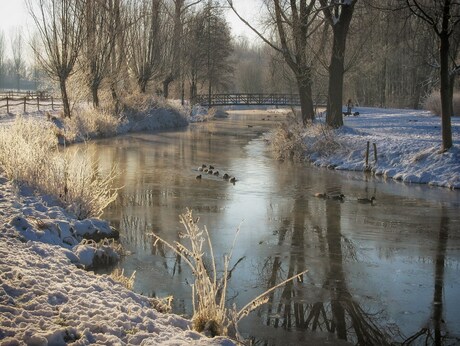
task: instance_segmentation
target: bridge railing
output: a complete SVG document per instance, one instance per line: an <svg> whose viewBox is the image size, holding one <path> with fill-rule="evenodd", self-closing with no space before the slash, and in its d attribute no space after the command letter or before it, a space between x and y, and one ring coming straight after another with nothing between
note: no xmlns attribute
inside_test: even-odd
<svg viewBox="0 0 460 346"><path fill-rule="evenodd" d="M234 94L222 94L202 95L197 95L195 98L195 102L203 106L244 105L300 105L300 100L299 95L293 94L244 94L236 93Z"/></svg>

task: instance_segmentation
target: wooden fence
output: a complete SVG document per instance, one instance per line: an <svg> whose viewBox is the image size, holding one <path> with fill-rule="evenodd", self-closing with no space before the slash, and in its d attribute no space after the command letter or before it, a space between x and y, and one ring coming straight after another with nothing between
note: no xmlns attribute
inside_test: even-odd
<svg viewBox="0 0 460 346"><path fill-rule="evenodd" d="M0 111L6 108L6 113L10 113L13 107L21 107L21 109L24 113L28 111L39 111L45 108L53 110L58 109L62 107L62 103L60 99L54 99L53 96L48 95L46 92L17 92L9 91L7 92L0 92Z"/></svg>

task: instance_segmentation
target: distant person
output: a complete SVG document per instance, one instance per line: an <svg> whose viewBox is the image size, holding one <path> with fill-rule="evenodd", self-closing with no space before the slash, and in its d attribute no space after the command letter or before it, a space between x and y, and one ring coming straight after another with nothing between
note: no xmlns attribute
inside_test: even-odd
<svg viewBox="0 0 460 346"><path fill-rule="evenodd" d="M350 98L347 103L347 110L346 115L351 115L352 113L352 108L353 106L352 101Z"/></svg>

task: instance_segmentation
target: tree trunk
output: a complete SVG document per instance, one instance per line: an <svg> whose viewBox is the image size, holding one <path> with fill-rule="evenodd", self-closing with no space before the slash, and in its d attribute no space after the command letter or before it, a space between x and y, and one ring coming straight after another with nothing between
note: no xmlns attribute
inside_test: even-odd
<svg viewBox="0 0 460 346"><path fill-rule="evenodd" d="M175 77L171 74L167 76L167 77L163 82L163 95L165 99L167 99L169 95L169 87L170 83L174 81Z"/></svg>
<svg viewBox="0 0 460 346"><path fill-rule="evenodd" d="M298 86L301 111L302 121L304 125L306 125L314 120L314 107L312 97L312 91L311 82L309 78L305 78L305 76L296 76Z"/></svg>
<svg viewBox="0 0 460 346"><path fill-rule="evenodd" d="M99 98L98 93L99 85L97 85L93 83L91 86L91 90L92 96L93 106L94 108L98 108L99 106Z"/></svg>
<svg viewBox="0 0 460 346"><path fill-rule="evenodd" d="M66 79L64 78L60 78L60 87L62 102L63 102L64 116L65 117L71 118L70 103L68 97L66 83Z"/></svg>
<svg viewBox="0 0 460 346"><path fill-rule="evenodd" d="M346 44L346 40L354 9L354 2L349 5L343 5L341 11L339 20L335 24L332 20L333 38L333 43L329 68L328 102L327 110L326 123L333 128L337 128L343 126L343 115L342 111L344 75L345 71L344 67Z"/></svg>
<svg viewBox="0 0 460 346"><path fill-rule="evenodd" d="M334 35L331 59L329 69L328 101L327 109L326 122L330 127L337 128L343 126L343 115L342 110L343 92L344 70L345 39L343 38L343 34L341 35L338 33Z"/></svg>
<svg viewBox="0 0 460 346"><path fill-rule="evenodd" d="M452 104L452 98L450 92L449 60L449 44L448 23L450 16L449 14L450 10L450 1L446 1L444 5L443 22L443 29L439 36L440 36L440 66L441 70L440 75L440 91L442 115L441 114L442 132L442 145L441 150L445 151L452 147L452 132L451 128Z"/></svg>

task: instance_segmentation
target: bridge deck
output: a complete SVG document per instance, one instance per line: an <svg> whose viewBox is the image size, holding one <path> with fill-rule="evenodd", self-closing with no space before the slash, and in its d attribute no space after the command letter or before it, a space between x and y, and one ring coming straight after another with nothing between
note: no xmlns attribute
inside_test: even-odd
<svg viewBox="0 0 460 346"><path fill-rule="evenodd" d="M300 100L299 95L293 94L212 94L210 98L212 104L209 104L209 95L197 95L195 101L197 103L203 106L214 106L237 105L282 105L293 106L300 105Z"/></svg>

